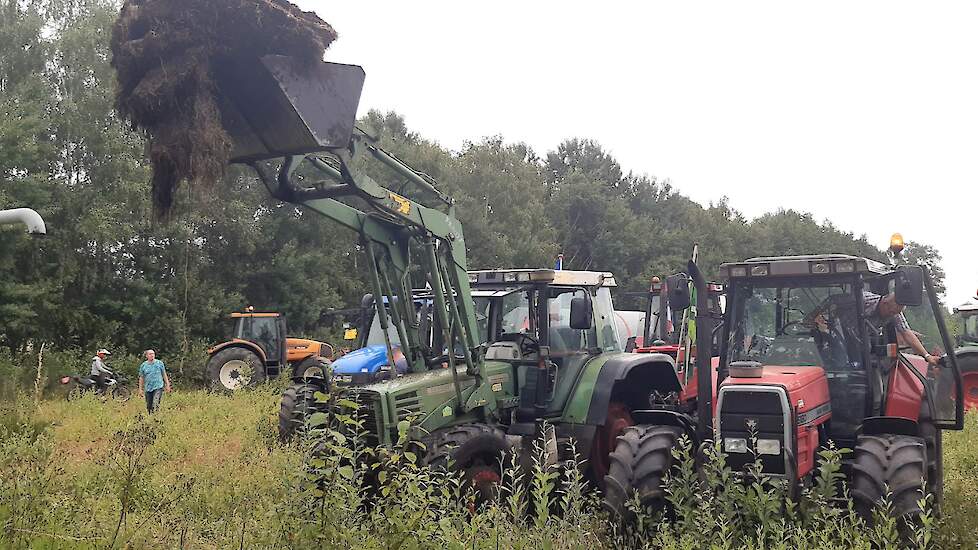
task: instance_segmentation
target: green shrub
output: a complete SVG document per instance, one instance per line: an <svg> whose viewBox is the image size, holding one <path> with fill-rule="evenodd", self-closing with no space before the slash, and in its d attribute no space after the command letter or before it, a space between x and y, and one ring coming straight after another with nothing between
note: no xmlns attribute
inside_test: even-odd
<svg viewBox="0 0 978 550"><path fill-rule="evenodd" d="M816 481L793 502L785 498L786 486L753 468L746 484L724 466L717 447L706 447L707 463L697 472L690 458L693 451L687 442L677 453L680 467L669 483L670 517L636 509L637 521L625 525L605 515L577 469L553 466L539 447L531 467L507 464L499 492L480 503L459 476L422 465L423 450L404 441L393 449L368 449L356 435L361 425L358 417L317 417L303 440L283 447L275 439L278 390L268 387L231 396L204 392L178 392L165 396L160 413L145 418L138 398L125 403L102 402L90 395L76 402L44 401L37 407L29 397L4 405L18 417L0 430L0 548L465 548L561 549L566 548L896 548L908 544L918 548L974 547L974 507L963 506L973 501L976 452L968 437L978 429L978 419L969 416L967 432L946 438L947 497L944 520L938 525L929 515L907 529L881 515L872 527L857 517L839 481L842 449L824 450Z"/></svg>

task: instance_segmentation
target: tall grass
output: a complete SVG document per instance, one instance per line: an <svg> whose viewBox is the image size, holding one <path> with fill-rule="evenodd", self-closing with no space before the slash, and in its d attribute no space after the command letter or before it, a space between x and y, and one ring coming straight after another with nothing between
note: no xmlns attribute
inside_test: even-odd
<svg viewBox="0 0 978 550"><path fill-rule="evenodd" d="M907 544L921 548L975 548L978 511L975 506L978 452L971 440L978 431L978 418L970 415L966 432L946 434L945 447L947 491L944 519L939 526L918 525L909 534L881 516L872 528L856 517L837 484L839 451L826 451L817 483L795 502L784 498L785 487L755 471L750 484L737 481L712 447L702 476L694 473L688 445L679 451L681 467L670 484L671 513L668 521L640 509L627 525L608 517L576 469L550 467L543 449L537 449L532 466L522 469L509 463L499 493L487 503L479 503L458 476L423 466L418 448L366 449L339 426L322 424L295 444L280 446L274 433L279 390L271 387L231 396L197 392L167 394L160 413L146 418L138 398L122 404L90 397L69 403L52 398L36 406L30 398L4 402L0 430L0 548L455 548L459 549L684 548L897 548ZM339 419L355 431L357 418Z"/></svg>

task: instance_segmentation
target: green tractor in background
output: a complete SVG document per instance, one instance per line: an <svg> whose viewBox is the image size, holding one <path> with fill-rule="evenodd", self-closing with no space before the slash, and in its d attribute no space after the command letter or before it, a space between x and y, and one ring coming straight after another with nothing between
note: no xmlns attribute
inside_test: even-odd
<svg viewBox="0 0 978 550"><path fill-rule="evenodd" d="M530 449L532 440L546 433L548 448L560 450L552 459L568 458L571 438L588 454L587 468L599 486L608 468L608 455L618 435L631 424L633 411L647 409L663 372L674 377L674 359L664 354L625 354L619 345L610 290L616 284L611 273L552 270L499 270L468 273L464 237L451 198L441 193L430 177L411 168L377 146L377 140L353 125L365 73L359 66L324 63L310 68L284 56L265 56L250 67L227 67L216 81L222 96L220 108L233 143L232 160L252 166L274 198L323 215L356 233L365 256L373 302L390 364L395 364L395 353L403 355L407 372L390 380L351 388L371 444L393 446L401 420L413 419L409 437L426 443L424 461L432 465L450 461L475 485L491 484L498 480L500 464L509 453ZM430 301L416 309L411 288L430 289ZM374 168L392 183L381 186L365 170ZM476 305L471 287L485 292Z"/></svg>

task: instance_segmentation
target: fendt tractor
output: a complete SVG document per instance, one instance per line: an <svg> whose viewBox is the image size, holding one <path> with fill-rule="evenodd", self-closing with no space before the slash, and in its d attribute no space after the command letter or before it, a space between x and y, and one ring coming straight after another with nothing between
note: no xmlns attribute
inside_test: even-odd
<svg viewBox="0 0 978 550"><path fill-rule="evenodd" d="M954 354L943 355L935 366L902 348L893 323L880 323L873 295L893 294L894 304L916 309L912 318L920 320L927 314L937 334L923 335L950 350L950 342L930 276L924 267L904 265L895 267L861 257L834 255L756 258L719 267L727 292L717 368L713 370L705 353L697 356L698 408L695 416L658 412L625 432L614 452L605 503L612 511L624 512L624 500L636 493L646 506L664 506L663 477L673 466L671 451L684 434L699 444L707 433L720 442L728 465L737 472L759 457L766 474L788 480L793 494L812 481L819 451L831 442L854 451L844 459L843 468L858 511L867 517L889 489L894 515L918 514L921 483L939 506L943 488L941 430L963 428L962 384ZM708 346L709 334L700 328L713 322L707 315L697 315L699 347ZM697 269L690 265L696 287L706 289ZM669 295L681 301L681 293Z"/></svg>
<svg viewBox="0 0 978 550"><path fill-rule="evenodd" d="M631 419L629 412L647 407L659 370L673 372L674 360L663 354L625 354L618 343L609 288L615 281L609 273L542 270L509 270L468 274L462 227L454 213L454 200L440 192L432 179L379 148L376 139L353 125L365 73L359 66L324 63L311 68L285 56L266 56L249 68L226 67L217 78L222 112L232 139L232 161L251 165L274 198L323 215L354 232L366 257L370 285L389 363L395 364L395 349L390 335L396 333L408 372L391 380L351 388L348 393L359 402L369 440L378 445L394 445L399 421L412 418L411 438L425 441L427 463L451 462L472 481L489 485L499 478L499 463L512 448L527 448L525 441L546 433L548 448L568 449L571 436L593 452L588 467L600 485L608 449ZM494 289L496 306L476 314L472 285ZM414 307L411 288L431 289L430 321ZM387 171L398 192L383 186L365 172L367 168ZM485 347L480 340L480 314L486 327L500 327ZM507 310L526 321L507 325Z"/></svg>
<svg viewBox="0 0 978 550"><path fill-rule="evenodd" d="M961 373L963 385L965 408L969 410L978 408L978 297L954 309L961 322L961 333L957 337L957 347L955 352Z"/></svg>
<svg viewBox="0 0 978 550"><path fill-rule="evenodd" d="M233 391L254 386L283 372L288 373L291 379L323 376L333 354L333 347L328 343L302 338L288 337L285 316L279 313L267 312L255 312L253 307L249 306L246 311L232 313L233 327L230 339L208 349L209 359L206 365L206 372L213 388L228 391Z"/></svg>

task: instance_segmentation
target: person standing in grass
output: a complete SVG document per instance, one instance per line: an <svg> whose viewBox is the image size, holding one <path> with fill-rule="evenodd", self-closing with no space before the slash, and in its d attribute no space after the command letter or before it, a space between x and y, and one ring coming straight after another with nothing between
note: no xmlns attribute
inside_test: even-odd
<svg viewBox="0 0 978 550"><path fill-rule="evenodd" d="M140 365L139 372L139 391L145 398L148 413L152 414L159 407L164 389L168 394L171 390L171 386L170 381L166 372L164 363L156 358L154 350L150 349L145 351L146 360Z"/></svg>

